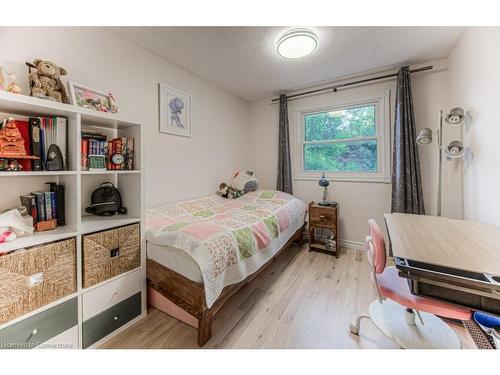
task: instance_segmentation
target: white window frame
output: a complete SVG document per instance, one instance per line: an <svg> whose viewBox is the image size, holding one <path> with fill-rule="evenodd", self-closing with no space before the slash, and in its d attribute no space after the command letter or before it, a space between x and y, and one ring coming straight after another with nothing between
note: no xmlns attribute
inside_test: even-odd
<svg viewBox="0 0 500 375"><path fill-rule="evenodd" d="M305 171L304 166L304 144L311 142L305 142L305 116L309 114L334 111L355 107L374 105L375 107L376 125L375 123L376 133L374 137L366 137L366 139L377 139L377 172L343 172L325 171L325 176L329 179L333 181L376 182L390 183L391 179L390 172L390 90L386 90L373 94L346 100L325 102L317 105L297 105L294 109L293 113L295 134L295 139L293 153L293 157L295 166L294 171L294 180L318 180L324 171ZM344 139L339 141L359 140L357 139ZM360 141L365 138L359 138Z"/></svg>

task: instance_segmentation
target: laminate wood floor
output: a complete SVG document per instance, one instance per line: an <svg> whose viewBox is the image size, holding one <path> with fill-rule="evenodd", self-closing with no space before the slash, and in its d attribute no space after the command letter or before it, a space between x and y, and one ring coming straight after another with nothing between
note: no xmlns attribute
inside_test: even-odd
<svg viewBox="0 0 500 375"><path fill-rule="evenodd" d="M370 321L363 320L360 337L349 334L348 326L358 313L366 312L369 305L376 297L369 278L369 269L364 251L342 249L338 259L328 255L307 251L307 244L303 246L293 245L256 278L227 302L214 319L214 335L203 348L361 348L397 348L397 346L380 333ZM105 343L101 348L198 348L196 342L197 330L150 306L146 317ZM464 348L475 348L474 342L462 325L450 324L460 337Z"/></svg>

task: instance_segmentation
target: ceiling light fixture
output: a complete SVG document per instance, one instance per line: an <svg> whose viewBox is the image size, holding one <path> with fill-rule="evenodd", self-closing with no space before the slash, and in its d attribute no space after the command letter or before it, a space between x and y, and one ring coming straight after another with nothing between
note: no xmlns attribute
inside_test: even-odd
<svg viewBox="0 0 500 375"><path fill-rule="evenodd" d="M304 57L310 55L317 49L319 40L317 35L309 29L294 29L287 32L278 40L277 47L277 53L282 57L289 59L295 59Z"/></svg>

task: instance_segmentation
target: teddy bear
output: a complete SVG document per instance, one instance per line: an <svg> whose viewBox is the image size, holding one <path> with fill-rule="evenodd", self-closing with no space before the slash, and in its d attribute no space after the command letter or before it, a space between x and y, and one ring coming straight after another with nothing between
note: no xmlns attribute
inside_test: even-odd
<svg viewBox="0 0 500 375"><path fill-rule="evenodd" d="M30 95L35 97L57 101L57 102L68 103L68 99L65 87L59 77L67 74L65 69L50 61L39 59L35 59L33 64L27 62L26 64L30 69L29 80L31 91ZM35 71L31 71L31 67L37 70Z"/></svg>

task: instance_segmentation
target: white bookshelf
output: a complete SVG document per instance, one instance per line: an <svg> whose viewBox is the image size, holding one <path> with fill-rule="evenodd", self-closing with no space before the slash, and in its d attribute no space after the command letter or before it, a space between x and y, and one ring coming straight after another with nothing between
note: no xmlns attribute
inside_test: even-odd
<svg viewBox="0 0 500 375"><path fill-rule="evenodd" d="M142 153L143 132L141 122L123 118L118 114L104 113L74 106L0 91L0 112L2 116L23 116L30 117L46 115L67 117L68 135L68 152L67 171L0 172L0 211L20 205L19 196L38 190L48 190L47 182L56 182L65 186L66 224L51 231L35 232L33 236L20 237L14 241L0 244L0 253L74 237L77 244L77 292L79 312L78 326L79 336L79 347L82 347L82 295L88 291L82 288L82 235L135 223L141 223L141 268L142 314L138 317L99 342L101 343L139 319L146 315L146 288L144 224L144 170ZM100 132L110 137L134 137L134 170L85 171L81 169L81 130L90 130ZM128 209L127 215L116 215L108 217L100 217L86 214L84 209L90 202L90 193L102 183L111 181L120 191L123 203ZM25 315L27 317L57 305L58 301ZM24 318L22 317L0 326L0 330ZM95 289L115 279L111 279L91 288ZM66 297L59 302L65 302Z"/></svg>

